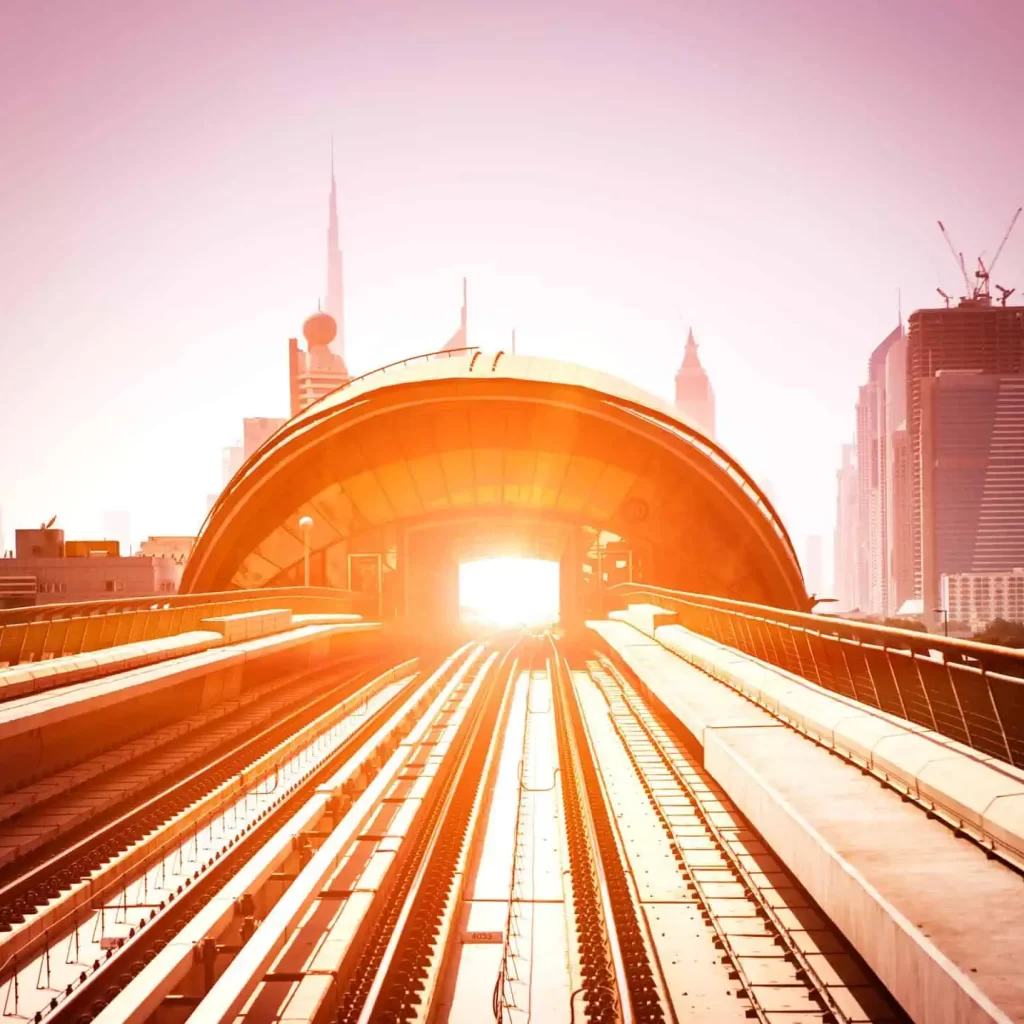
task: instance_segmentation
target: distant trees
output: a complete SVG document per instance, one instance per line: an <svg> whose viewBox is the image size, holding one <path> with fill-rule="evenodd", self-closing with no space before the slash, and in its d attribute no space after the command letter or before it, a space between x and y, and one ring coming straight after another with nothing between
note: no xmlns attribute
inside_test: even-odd
<svg viewBox="0 0 1024 1024"><path fill-rule="evenodd" d="M982 642L1006 647L1019 648L1024 648L1024 624L1011 622L1001 619L995 619L982 631L976 634L973 639Z"/></svg>
<svg viewBox="0 0 1024 1024"><path fill-rule="evenodd" d="M847 614L838 617L846 618L851 621L874 625L880 625L914 631L929 632L927 627L920 619L903 617L884 617L871 615Z"/></svg>
<svg viewBox="0 0 1024 1024"><path fill-rule="evenodd" d="M886 626L908 630L928 632L927 626L920 620L913 618L890 617L882 619L881 624Z"/></svg>

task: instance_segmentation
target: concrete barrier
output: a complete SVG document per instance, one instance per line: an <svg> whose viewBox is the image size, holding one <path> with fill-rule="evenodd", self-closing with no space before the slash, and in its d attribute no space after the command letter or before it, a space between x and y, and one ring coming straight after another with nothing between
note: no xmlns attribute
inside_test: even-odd
<svg viewBox="0 0 1024 1024"><path fill-rule="evenodd" d="M660 625L644 609L626 609L609 621L588 623L632 670L646 688L702 745L705 768L852 943L914 1020L951 1024L963 1022L1024 1020L1024 973L1018 969L1020 937L1024 934L1024 891L1019 874L955 832L950 824L1013 861L1024 848L1024 778L1021 773L937 734L852 701L674 625ZM747 715L720 694L747 705ZM922 805L905 800L893 785Z"/></svg>

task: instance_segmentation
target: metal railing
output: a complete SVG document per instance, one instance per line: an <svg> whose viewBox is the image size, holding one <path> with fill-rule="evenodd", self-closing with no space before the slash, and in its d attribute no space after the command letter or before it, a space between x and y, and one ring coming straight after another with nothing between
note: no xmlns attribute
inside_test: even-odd
<svg viewBox="0 0 1024 1024"><path fill-rule="evenodd" d="M697 633L783 669L844 696L939 733L983 753L1024 768L1024 651L913 631L626 582L607 589L610 606L623 607L631 603L650 603L675 612L681 625Z"/></svg>
<svg viewBox="0 0 1024 1024"><path fill-rule="evenodd" d="M376 600L370 611L365 595L329 588L291 587L177 595L164 595L25 607L0 610L0 665L10 665L87 652L134 642L157 639L197 629L203 619L246 612L286 608L297 614L357 613L367 615L376 614Z"/></svg>

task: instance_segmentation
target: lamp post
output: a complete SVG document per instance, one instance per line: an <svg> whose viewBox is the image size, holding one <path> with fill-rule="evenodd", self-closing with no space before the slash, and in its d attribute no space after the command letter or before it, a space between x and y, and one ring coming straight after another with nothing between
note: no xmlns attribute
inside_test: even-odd
<svg viewBox="0 0 1024 1024"><path fill-rule="evenodd" d="M947 608L935 608L935 613L943 615L944 631L944 635L948 637L948 628L949 614Z"/></svg>
<svg viewBox="0 0 1024 1024"><path fill-rule="evenodd" d="M308 515L300 518L299 525L303 532L304 552L304 586L309 589L310 583L310 533L313 526L313 519Z"/></svg>

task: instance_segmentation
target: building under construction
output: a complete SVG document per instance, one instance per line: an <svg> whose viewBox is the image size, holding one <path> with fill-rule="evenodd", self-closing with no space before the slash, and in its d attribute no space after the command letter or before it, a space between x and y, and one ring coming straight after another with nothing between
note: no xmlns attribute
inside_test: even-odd
<svg viewBox="0 0 1024 1024"><path fill-rule="evenodd" d="M956 307L919 310L910 315L907 342L907 386L909 429L912 452L912 519L915 589L924 600L926 615L933 611L939 598L939 578L943 573L1012 568L1024 559L1024 406L1012 377L1024 383L1024 308L992 304L983 296L965 299ZM975 563L986 547L985 566ZM994 545L980 543L987 534Z"/></svg>

